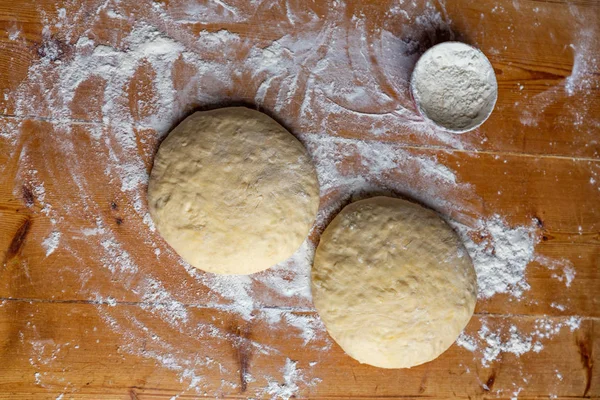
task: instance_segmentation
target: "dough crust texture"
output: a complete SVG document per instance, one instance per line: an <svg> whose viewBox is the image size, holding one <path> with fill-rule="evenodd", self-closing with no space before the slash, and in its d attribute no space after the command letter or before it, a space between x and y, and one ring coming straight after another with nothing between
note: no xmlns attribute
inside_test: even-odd
<svg viewBox="0 0 600 400"><path fill-rule="evenodd" d="M476 275L470 258L460 239L450 226L433 211L408 201L387 197L376 197L347 205L324 231L316 252L312 274L312 291L314 303L329 333L347 354L360 362L383 368L407 368L425 363L436 358L452 345L473 315L476 302Z"/></svg>
<svg viewBox="0 0 600 400"><path fill-rule="evenodd" d="M306 150L298 140L278 123L263 113L243 107L233 107L195 113L178 125L161 144L155 159L149 182L148 193L149 210L157 229L174 250L190 264L205 271L220 274L249 274L261 271L287 259L298 249L307 236L315 220L319 204L319 187L315 168Z"/></svg>

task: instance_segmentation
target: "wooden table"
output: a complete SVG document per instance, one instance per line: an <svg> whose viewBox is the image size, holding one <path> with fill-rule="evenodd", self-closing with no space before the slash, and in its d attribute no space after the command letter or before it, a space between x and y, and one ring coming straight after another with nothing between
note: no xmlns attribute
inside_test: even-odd
<svg viewBox="0 0 600 400"><path fill-rule="evenodd" d="M268 397L288 389L297 397L326 398L586 398L600 396L600 97L600 2L515 0L502 2L458 0L453 2L365 1L255 1L233 0L97 1L1 0L0 7L0 259L0 399L108 398L129 399L220 397ZM209 276L190 272L146 222L145 183L127 172L129 159L149 172L159 140L155 126L144 122L164 112L156 93L154 64L141 61L130 79L119 86L125 95L117 100L130 119L123 121L117 112L106 116L104 95L111 83L92 76L68 93L53 93L59 78L56 71L74 61L80 36L125 53L128 34L141 24L151 26L210 62L233 66L229 84L219 86L183 60L174 61L170 76L175 93L168 118L172 125L193 109L221 103L257 105L257 94L269 72L258 73L240 65L252 48L265 48L286 35L293 38L328 26L342 28L350 40L354 31L361 29L368 44L377 44L383 30L415 51L411 59L435 42L454 38L476 45L488 55L496 71L500 90L495 113L478 131L453 138L435 131L413 130L403 119L419 119L408 99L406 82L390 82L379 67L356 74L357 86L372 78L390 95L390 104L414 112L376 131L370 117L313 108L311 118L300 118L307 93L294 90L284 108L277 107L278 82L260 100L260 108L280 119L296 135L330 137L348 145L336 165L348 176L366 175L376 183L402 189L427 203L429 183L411 161L383 176L369 176L358 152L352 152L354 142L394 144L408 157L434 159L453 171L462 190L435 191L446 202L434 204L439 211L465 223L499 214L511 225L539 223L538 255L571 261L577 274L568 288L547 266L532 261L527 270L528 289L520 301L503 294L478 302L476 313L465 332L476 336L483 323L530 332L541 318L559 326L574 316L582 318L578 330L564 328L543 342L544 350L516 356L508 352L484 366L480 355L455 345L433 362L407 370L382 370L354 362L319 328L307 343L291 320L319 324L309 300L296 296L286 297L254 279L254 318L226 309L236 301L213 293ZM206 52L197 37L224 29L239 36L245 44ZM314 44L315 59L305 58L298 86L317 76L318 62L335 44L329 36ZM332 188L323 195L324 222L344 195L343 188ZM300 370L285 382L282 367ZM277 314L279 322L266 322L263 313ZM293 58L307 49L286 49ZM310 237L316 243L321 226ZM66 105L57 100L73 95ZM362 55L377 62L373 52ZM402 56L384 49L388 57ZM343 72L353 65L338 65Z"/></svg>

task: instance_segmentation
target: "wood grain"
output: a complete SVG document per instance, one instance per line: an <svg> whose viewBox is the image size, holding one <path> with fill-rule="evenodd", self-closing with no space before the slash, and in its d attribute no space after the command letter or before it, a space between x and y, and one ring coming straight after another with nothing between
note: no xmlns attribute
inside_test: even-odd
<svg viewBox="0 0 600 400"><path fill-rule="evenodd" d="M312 346L306 347L298 337L274 334L272 326L258 319L250 323L233 319L231 314L209 309L189 309L191 313L185 332L174 332L157 340L152 336L156 332L166 335L164 325L158 324L135 305L119 305L114 312L106 305L10 301L3 304L3 319L0 324L4 359L13 360L11 364L3 363L0 384L5 392L21 392L26 381L31 388L28 394L41 396L72 392L75 398L93 395L109 394L126 399L123 385L142 398L163 398L181 391L190 398L206 396L232 397L261 396L260 391L265 385L264 376L277 376L276 367L289 358L299 361L298 369L309 370L308 362L317 362L308 376L327 377L323 382L303 392L304 396L315 398L381 398L398 396L398 388L402 388L402 397L430 397L439 398L462 397L492 398L492 391L500 389L499 398L510 398L515 383L528 382L528 397L544 396L550 388L559 396L597 396L594 382L598 381L598 370L590 367L588 358L598 346L597 321L585 319L577 332L564 327L539 354L532 352L518 358L511 354L503 357L502 362L490 367L482 367L469 351L455 345L434 362L406 370L383 370L360 364L349 357L325 335L319 335ZM160 370L153 365L157 350L176 344L173 355L183 355L203 373L199 393L185 387L190 381L178 382L176 371ZM491 327L508 323L523 329L530 329L535 323L534 317L478 316L471 321L465 332L475 333L483 321ZM236 339L247 347L245 367L258 381L244 384L239 379L240 361ZM150 329L142 334L145 340L129 342L125 333L137 327L130 322L133 316ZM101 319L109 313L119 326L116 332ZM217 338L207 334L206 325L223 333ZM207 356L219 360L220 365L210 363L205 366ZM78 324L64 324L65 319L77 318ZM235 387L222 387L222 380L235 383ZM40 371L40 383L34 387L35 373ZM317 351L324 345L332 347L328 352ZM563 380L556 377L556 370L563 373ZM23 358L21 354L32 354L32 359ZM79 342L83 334L87 341ZM22 380L12 380L19 375Z"/></svg>
<svg viewBox="0 0 600 400"><path fill-rule="evenodd" d="M384 12L392 7L391 1L379 1L370 5L352 1L346 14L366 15L367 19L367 40L375 41L382 28L405 40L417 42L421 51L435 42L452 37L477 45L490 56L498 75L500 91L497 107L489 122L476 133L463 140L465 145L475 150L598 158L597 127L600 110L600 78L593 60L578 60L576 74L581 74L571 92L567 90L578 53L594 54L600 52L600 45L593 35L600 21L594 1L577 3L522 1L505 6L488 1L474 3L469 1L453 2L446 7L444 15L452 21L452 34L444 20L438 26L416 27L414 21L400 15L390 19ZM153 13L140 4L131 3L131 21L145 21L155 24L193 51L198 46L195 42L198 34L203 30L213 31L227 29L251 41L265 46L298 28L285 21L284 1L260 5L250 18L240 23L181 22L169 26L163 14ZM42 24L31 17L35 10L44 10L49 19L59 9L52 1L27 2L14 9L7 5L5 24L6 33L14 25L13 21L21 18L27 21L23 35L27 40L9 41L0 37L0 43L23 56L24 64L16 64L13 58L0 59L0 68L8 73L0 75L0 83L7 95L13 92L25 78L26 74L11 71L25 71L39 55L32 50L42 39ZM114 20L107 17L105 10L97 11L102 3L98 1L84 3L82 10L66 4L65 9L76 14L81 25L68 39L61 39L60 28L50 27L51 34L64 50L61 57L69 58L68 46L85 30L99 43L119 47L133 25L127 20ZM260 82L249 81L243 70L228 91L218 88L221 98L251 102ZM433 136L424 138L407 129L389 131L377 139L421 146L425 145L448 146ZM79 105L76 119L95 120L96 113L86 110L99 108L98 86L91 82L77 89L85 105ZM365 123L358 119L339 124L334 134L346 137L369 138ZM184 15L185 1L162 2L170 18L175 21ZM178 100L183 109L193 109L199 100L180 92ZM180 87L192 83L197 71L183 69L180 73ZM424 12L424 3L416 2L405 6L408 15L418 15ZM326 3L317 2L308 7L326 20L328 14ZM8 96L8 100L0 101L0 109L6 108L5 113L14 114L14 100ZM241 43L240 48L227 50L239 57L247 54L247 46ZM202 54L208 59L218 61L224 54ZM274 104L269 99L263 106L268 111L274 111ZM347 29L355 29L345 20L338 20L339 25ZM292 129L305 130L311 126L291 124ZM262 24L265 19L280 19L278 24ZM91 27L89 23L96 10L98 15ZM36 116L50 118L50 111ZM291 113L298 114L299 105ZM353 115L343 115L347 119Z"/></svg>
<svg viewBox="0 0 600 400"><path fill-rule="evenodd" d="M231 1L214 5L218 19L191 16L188 0L159 1L161 12L145 3L123 0L124 18L110 17L106 1L0 1L0 260L0 399L64 398L153 399L216 397L241 398L271 398L263 388L279 379L286 359L296 361L305 378L296 396L327 399L352 398L512 398L521 387L518 398L600 398L598 359L600 351L600 189L600 95L600 64L591 55L600 53L600 3L593 1L434 2L348 1L342 14L326 1ZM505 294L481 301L465 333L477 338L483 324L493 329L514 326L521 332L535 332L542 319L561 329L542 341L542 352L530 351L519 357L507 352L485 367L481 355L455 345L435 361L409 370L382 370L359 364L350 358L319 328L308 344L289 321L295 317L319 321L307 299L281 296L259 278L253 280L256 316L250 322L225 309L232 302L212 293L202 274L190 274L162 239L144 223L144 185L123 193L120 171L106 169L113 156L124 160L129 156L119 145L119 130L103 122L102 106L107 82L95 75L77 87L66 119L49 104L46 90L52 90L57 67L50 67L33 83L28 80L50 41L58 50L58 61L70 61L76 41L84 34L99 44L125 49L124 40L136 24L149 23L209 61L238 63L247 57L251 45L267 46L285 36L334 26L348 33L358 28L352 17L364 19L365 40L376 48L381 45L382 29L415 46L415 55L434 43L453 38L477 45L488 55L496 71L500 89L498 105L490 120L477 131L460 137L460 146L438 131L426 132L401 125L372 134L372 123L351 112L332 114L316 109L313 121L298 119L302 97L298 93L283 114L277 112L276 95L282 84L275 82L260 108L281 120L292 132L306 134L307 143L318 143L324 135L343 153L338 168L349 176L367 176L374 185L415 199L468 226L478 219L501 215L511 224L538 224L537 254L571 262L577 274L570 287L556 278L557 271L534 261L526 268L530 288L519 302ZM172 69L177 104L183 116L196 108L235 103L253 104L261 80L242 68L227 87L199 77L196 67L179 58ZM160 138L144 121L161 110L157 107L152 64L140 63L123 100L134 119L135 152L148 172ZM351 138L370 144L393 142L396 155L402 155L401 167L372 178ZM456 182L443 188L420 179L419 157L433 157L456 174ZM206 53L197 41L201 32L225 29L240 35L240 45ZM390 93L391 105L414 109L402 87L373 67L372 72L384 92ZM164 312L165 303L144 296L150 278L157 280L182 306L181 314ZM340 187L323 194L322 207L325 221L351 196ZM330 48L330 42L315 43L315 58L306 58L298 84L304 86L320 55ZM61 227L62 245L48 256L42 243L59 223ZM117 248L84 233L98 228L98 221L114 238ZM74 23L73 30L51 24L63 6ZM421 26L415 17L434 10L441 12L438 24ZM582 317L579 330L563 326L573 316ZM233 19L226 6L231 5L248 18ZM389 59L374 50L368 56L381 63ZM106 257L106 246L117 252L117 257ZM317 243L321 225L310 236ZM198 88L205 88L205 98L197 98ZM277 324L267 323L268 317L281 319ZM405 12L390 14L396 5ZM176 364L163 357L172 353ZM138 270L128 270L129 260Z"/></svg>

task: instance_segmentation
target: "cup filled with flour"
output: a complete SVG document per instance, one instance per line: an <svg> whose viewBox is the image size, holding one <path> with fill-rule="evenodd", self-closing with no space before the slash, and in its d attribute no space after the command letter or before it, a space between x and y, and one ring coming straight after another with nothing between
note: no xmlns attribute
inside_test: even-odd
<svg viewBox="0 0 600 400"><path fill-rule="evenodd" d="M436 126L453 133L462 133L475 129L485 122L493 110L497 99L498 87L493 67L485 55L478 49L464 43L451 41L438 44L427 50L419 59L412 74L411 81L411 91L417 107L421 115Z"/></svg>

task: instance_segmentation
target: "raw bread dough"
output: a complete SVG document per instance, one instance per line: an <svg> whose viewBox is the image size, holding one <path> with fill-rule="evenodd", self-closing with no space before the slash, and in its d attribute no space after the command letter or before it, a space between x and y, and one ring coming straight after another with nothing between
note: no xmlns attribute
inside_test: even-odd
<svg viewBox="0 0 600 400"><path fill-rule="evenodd" d="M290 257L304 241L315 219L319 203L319 188L315 169L305 149L299 141L278 123L263 113L242 107L235 107L195 113L176 127L162 143L154 162L148 189L148 197L150 213L161 235L188 263L202 270L220 274L251 274L268 268Z"/></svg>
<svg viewBox="0 0 600 400"><path fill-rule="evenodd" d="M353 203L343 209L324 231L316 253L312 275L312 292L315 305L330 335L350 356L361 362L384 368L406 368L418 365L436 358L454 342L473 314L476 301L476 275L470 258L457 235L435 212L404 200L385 197L376 197Z"/></svg>

